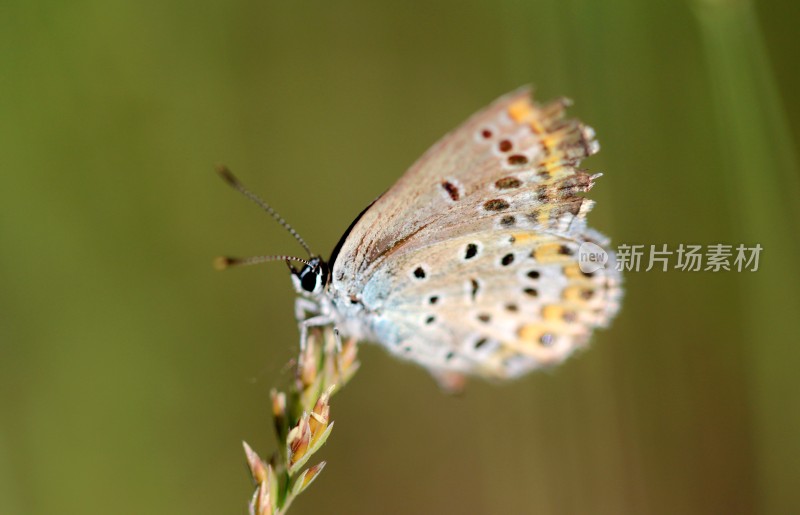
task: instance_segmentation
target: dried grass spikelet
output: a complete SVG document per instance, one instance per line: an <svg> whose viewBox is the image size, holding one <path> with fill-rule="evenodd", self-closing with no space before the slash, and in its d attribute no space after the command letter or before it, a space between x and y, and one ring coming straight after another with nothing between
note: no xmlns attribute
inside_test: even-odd
<svg viewBox="0 0 800 515"><path fill-rule="evenodd" d="M323 461L304 469L306 464L324 444L332 431L334 425L330 418L330 397L351 379L359 367L356 342L352 339L340 344L332 327L311 329L304 351L300 352L293 369L293 380L287 393L273 389L271 393L272 411L275 431L281 448L275 452L269 463L265 462L244 442L244 448L250 471L256 485L255 491L248 506L252 515L277 515L285 513L296 497L305 490L320 474L327 463Z"/></svg>

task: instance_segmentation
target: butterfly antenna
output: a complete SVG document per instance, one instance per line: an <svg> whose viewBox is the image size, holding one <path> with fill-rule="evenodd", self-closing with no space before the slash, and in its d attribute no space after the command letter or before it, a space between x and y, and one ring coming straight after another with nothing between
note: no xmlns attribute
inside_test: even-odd
<svg viewBox="0 0 800 515"><path fill-rule="evenodd" d="M219 270L222 270L233 267L246 266L275 261L283 261L287 262L292 261L300 262L310 266L309 261L297 257L281 255L266 255L264 256L256 256L244 258L240 258L225 256L217 257L214 261L214 267Z"/></svg>
<svg viewBox="0 0 800 515"><path fill-rule="evenodd" d="M283 227L296 239L305 250L309 256L314 256L309 247L301 236L266 202L257 195L248 190L233 174L225 165L217 165L216 170L220 177L224 180L231 186L253 202L261 207L265 211ZM289 258L295 260L299 260L296 258Z"/></svg>

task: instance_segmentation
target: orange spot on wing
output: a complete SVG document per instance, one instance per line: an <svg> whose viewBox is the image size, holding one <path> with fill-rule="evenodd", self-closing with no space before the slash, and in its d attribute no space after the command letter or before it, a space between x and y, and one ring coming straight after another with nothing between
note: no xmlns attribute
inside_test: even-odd
<svg viewBox="0 0 800 515"><path fill-rule="evenodd" d="M543 318L549 321L561 321L564 317L565 310L563 306L551 304L552 305L546 305L542 310L542 314Z"/></svg>
<svg viewBox="0 0 800 515"><path fill-rule="evenodd" d="M540 240L544 238L544 236L534 233L513 233L512 235L514 239L514 244L523 244L532 242Z"/></svg>
<svg viewBox="0 0 800 515"><path fill-rule="evenodd" d="M542 144L548 152L552 151L563 139L560 135L556 134L549 134L542 137L541 142Z"/></svg>
<svg viewBox="0 0 800 515"><path fill-rule="evenodd" d="M546 263L558 260L564 258L559 254L559 250L562 244L553 242L554 243L546 243L541 245L535 249L532 256L537 262Z"/></svg>
<svg viewBox="0 0 800 515"><path fill-rule="evenodd" d="M516 122L521 122L530 117L533 113L533 109L529 99L525 98L516 101L508 107L508 115Z"/></svg>
<svg viewBox="0 0 800 515"><path fill-rule="evenodd" d="M544 209L544 208L539 211L538 219L538 223L545 226L550 217L550 209Z"/></svg>
<svg viewBox="0 0 800 515"><path fill-rule="evenodd" d="M583 286L579 286L575 285L564 289L563 294L564 299L568 301L573 302L584 304L590 299L593 293L592 289Z"/></svg>
<svg viewBox="0 0 800 515"><path fill-rule="evenodd" d="M545 329L542 325L538 324L525 324L519 328L517 335L519 339L527 343L534 342L538 344L542 335L545 333Z"/></svg>
<svg viewBox="0 0 800 515"><path fill-rule="evenodd" d="M532 131L538 135L544 134L546 131L544 127L541 123L537 118L531 118L533 119L529 120L529 125Z"/></svg>
<svg viewBox="0 0 800 515"><path fill-rule="evenodd" d="M517 334L519 340L516 342L508 342L507 345L512 348L525 355L532 357L541 364L552 364L567 356L562 349L550 348L542 344L542 338L547 334L554 335L552 324L545 323L543 324L532 323L521 326Z"/></svg>

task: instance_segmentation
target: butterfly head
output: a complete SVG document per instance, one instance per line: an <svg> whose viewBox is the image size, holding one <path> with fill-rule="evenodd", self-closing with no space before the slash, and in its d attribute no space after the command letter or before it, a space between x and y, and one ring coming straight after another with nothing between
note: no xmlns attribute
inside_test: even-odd
<svg viewBox="0 0 800 515"><path fill-rule="evenodd" d="M320 257L314 257L309 260L299 271L289 264L289 266L292 276L292 282L298 294L317 296L323 292L327 284L329 275L329 270L327 265Z"/></svg>
<svg viewBox="0 0 800 515"><path fill-rule="evenodd" d="M232 187L264 210L291 234L311 257L305 259L293 256L279 255L253 256L248 258L220 257L215 260L215 265L219 270L234 266L249 265L272 261L284 260L290 269L293 284L298 294L306 296L317 297L324 291L329 279L329 267L326 262L312 254L311 250L302 237L267 203L257 195L246 188L230 171L227 167L219 165L216 172ZM292 261L302 263L303 267L298 271L291 263Z"/></svg>

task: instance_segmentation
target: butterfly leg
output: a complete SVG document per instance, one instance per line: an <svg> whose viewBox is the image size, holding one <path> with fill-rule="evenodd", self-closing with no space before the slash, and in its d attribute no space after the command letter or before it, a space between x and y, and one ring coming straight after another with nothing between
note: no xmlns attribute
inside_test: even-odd
<svg viewBox="0 0 800 515"><path fill-rule="evenodd" d="M301 351L305 351L308 335L308 329L311 327L321 327L333 323L333 318L328 315L318 315L306 319L299 322L300 334L300 347Z"/></svg>
<svg viewBox="0 0 800 515"><path fill-rule="evenodd" d="M334 327L333 330L335 341L337 355L340 355L342 351L342 345L341 336L339 331L338 328Z"/></svg>
<svg viewBox="0 0 800 515"><path fill-rule="evenodd" d="M318 315L320 311L319 305L315 302L309 299L298 297L295 302L295 315L298 322L309 318L308 314L314 315Z"/></svg>
<svg viewBox="0 0 800 515"><path fill-rule="evenodd" d="M295 306L295 315L299 325L301 334L300 339L300 346L301 350L305 350L309 327L316 327L329 324L333 321L330 316L320 314L320 308L319 304L309 299L300 297L296 299Z"/></svg>

